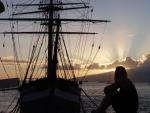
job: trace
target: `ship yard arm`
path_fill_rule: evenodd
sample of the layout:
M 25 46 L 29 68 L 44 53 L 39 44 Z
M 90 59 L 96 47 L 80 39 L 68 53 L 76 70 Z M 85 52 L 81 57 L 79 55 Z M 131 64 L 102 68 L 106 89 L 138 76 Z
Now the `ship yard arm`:
M 68 19 L 62 18 L 64 19 L 53 19 L 53 21 L 69 22 L 84 22 L 99 23 L 105 23 L 110 22 L 112 21 L 106 20 L 99 20 L 85 19 Z M 45 21 L 43 20 L 47 21 L 50 19 L 40 18 L 0 18 L 0 21 Z M 31 31 L 33 32 L 1 32 L 1 34 L 13 34 L 11 33 L 18 34 L 44 34 L 49 32 L 37 32 Z M 98 33 L 90 32 L 59 32 L 61 34 L 96 34 Z M 57 32 L 53 32 L 51 33 L 56 34 Z

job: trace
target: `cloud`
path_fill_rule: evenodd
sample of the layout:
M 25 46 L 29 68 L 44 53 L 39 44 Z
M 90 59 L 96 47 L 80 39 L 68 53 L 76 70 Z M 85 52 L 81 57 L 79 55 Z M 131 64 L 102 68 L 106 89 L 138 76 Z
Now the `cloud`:
M 76 70 L 80 70 L 81 69 L 81 65 L 80 64 L 76 64 L 72 67 Z
M 98 63 L 94 63 L 90 65 L 86 68 L 89 69 L 99 69 L 100 67 Z
M 110 69 L 114 68 L 119 65 L 120 65 L 120 62 L 117 60 L 112 63 L 113 64 L 106 65 L 106 69 Z
M 10 56 L 6 57 L 2 57 L 4 58 L 0 57 L 1 61 L 7 65 L 13 65 L 13 63 L 29 63 L 29 61 L 23 60 L 18 60 L 17 62 L 13 56 Z
M 145 61 L 144 59 L 143 63 L 140 64 L 140 67 L 150 67 L 150 54 L 146 54 L 148 55 L 145 55 Z
M 120 65 L 121 65 L 128 68 L 136 68 L 138 65 L 138 61 L 136 61 L 129 57 L 125 57 L 127 58 L 123 61 L 119 61 L 117 60 L 115 61 L 111 64 L 104 66 L 103 65 L 103 69 L 109 69 L 113 69 Z M 104 68 L 104 67 L 105 67 L 106 68 Z
M 49 66 L 46 65 L 43 65 L 42 64 L 41 69 L 45 69 Z
M 29 63 L 29 61 L 21 60 L 15 61 L 17 60 L 13 60 L 1 59 L 2 62 L 6 64 L 4 65 L 14 65 L 14 63 Z
M 14 60 L 14 56 L 6 56 L 1 59 L 10 60 Z
M 87 67 L 85 68 L 90 69 L 92 69 L 90 70 L 95 69 L 101 70 L 110 69 L 115 69 L 116 67 L 121 65 L 127 68 L 135 68 L 139 66 L 140 63 L 140 67 L 143 66 L 150 66 L 150 54 L 147 54 L 145 57 L 145 59 L 141 65 L 140 62 L 140 61 L 133 60 L 131 57 L 126 57 L 126 59 L 122 61 L 117 60 L 110 64 L 106 65 L 99 65 L 99 63 L 94 63 L 90 65 Z M 69 68 L 70 66 L 71 65 L 67 64 L 63 66 L 61 65 L 58 66 L 58 69 L 63 70 L 71 70 L 71 68 Z M 83 66 L 85 69 L 84 65 L 79 64 L 75 64 L 73 65 L 72 65 L 74 70 L 78 70 L 83 69 Z M 42 69 L 46 69 L 47 67 L 47 65 L 42 65 L 41 67 Z M 23 61 L 21 62 L 26 62 L 27 64 L 27 61 Z
M 63 65 L 58 65 L 58 69 L 63 70 L 71 70 L 70 66 L 71 65 L 67 64 L 65 65 L 61 66 Z M 73 69 L 76 70 L 80 70 L 81 69 L 81 65 L 79 64 L 76 64 L 72 65 Z M 47 68 L 47 65 L 44 65 L 40 68 L 45 69 Z
M 150 64 L 150 54 L 148 54 L 144 57 L 146 57 L 146 61 L 145 59 L 144 64 Z
M 138 63 L 138 61 L 136 61 L 130 58 L 131 57 L 126 57 L 126 60 L 122 62 L 121 63 L 126 66 L 130 68 L 134 68 L 137 67 Z
M 101 70 L 108 69 L 112 69 L 116 68 L 116 67 L 121 65 L 128 68 L 136 68 L 138 65 L 138 61 L 136 61 L 129 57 L 125 57 L 127 58 L 123 61 L 121 61 L 117 60 L 110 64 L 106 65 L 99 65 L 99 63 L 94 63 L 88 66 L 87 69 L 103 69 Z
M 61 65 L 60 65 L 57 67 L 61 70 L 71 70 L 70 66 L 71 65 L 67 64 L 63 66 Z M 75 70 L 80 70 L 81 69 L 81 65 L 79 64 L 76 64 L 72 65 L 72 68 Z

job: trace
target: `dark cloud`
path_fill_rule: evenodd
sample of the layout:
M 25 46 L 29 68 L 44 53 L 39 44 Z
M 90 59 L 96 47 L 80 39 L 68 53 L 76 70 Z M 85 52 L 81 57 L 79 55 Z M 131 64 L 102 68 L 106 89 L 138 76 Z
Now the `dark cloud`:
M 98 69 L 106 69 L 106 65 L 102 65 L 98 67 L 100 68 Z
M 62 67 L 62 65 L 58 65 L 58 69 L 63 70 L 71 70 L 70 65 L 68 63 L 67 65 L 63 65 Z M 76 70 L 80 70 L 81 69 L 81 65 L 80 64 L 79 64 L 72 65 L 73 69 Z M 40 68 L 45 69 L 47 68 L 47 65 L 44 65 Z
M 72 68 L 71 68 L 69 64 L 62 66 L 59 65 L 58 68 L 62 70 L 70 70 L 73 68 L 75 70 L 80 70 L 81 69 L 81 65 L 80 64 L 76 64 L 72 65 Z
M 63 65 L 62 67 L 62 65 L 58 65 L 58 69 L 63 70 L 71 70 L 70 65 L 68 63 L 67 65 Z M 81 69 L 81 65 L 80 64 L 79 64 L 72 65 L 73 69 L 76 70 L 80 70 Z M 44 65 L 40 68 L 45 69 L 47 68 L 47 65 Z
M 126 60 L 122 62 L 121 63 L 126 66 L 130 68 L 134 68 L 137 67 L 138 63 L 138 61 L 136 61 L 130 58 L 131 57 L 126 57 Z
M 105 65 L 99 65 L 98 63 L 94 63 L 88 66 L 87 69 L 103 69 L 101 70 L 106 69 L 114 69 L 118 66 L 121 65 L 127 68 L 132 68 L 133 69 L 139 66 L 139 62 L 134 60 L 130 57 L 125 57 L 127 58 L 123 61 L 119 61 L 117 60 L 112 63 L 113 64 Z M 140 64 L 140 67 L 146 67 L 144 66 L 150 67 L 150 54 L 149 54 L 147 55 L 146 56 L 146 60 L 142 63 L 144 64 Z M 58 68 L 60 69 L 69 70 L 71 69 L 67 67 L 71 67 L 68 65 L 64 65 L 63 67 L 59 65 Z M 75 70 L 80 70 L 81 69 L 81 65 L 79 64 L 74 64 L 73 67 Z M 41 67 L 44 69 L 48 67 L 46 66 Z
M 94 63 L 90 65 L 86 68 L 89 69 L 99 69 L 100 67 L 98 63 Z
M 76 70 L 80 70 L 81 69 L 81 65 L 80 64 L 76 64 L 72 67 Z
M 14 65 L 16 63 L 20 63 L 25 64 L 30 62 L 28 61 L 22 60 L 14 61 L 16 60 L 12 60 L 8 59 L 10 60 L 6 59 L 1 59 L 1 62 L 6 65 Z
M 117 59 L 116 61 L 111 64 L 107 65 L 106 68 L 107 69 L 112 69 L 121 64 L 120 63 Z
M 112 63 L 113 64 L 105 65 L 99 65 L 98 63 L 94 63 L 88 66 L 87 69 L 113 69 L 120 65 L 130 68 L 134 68 L 138 66 L 138 62 L 129 57 L 125 57 L 127 58 L 123 61 L 119 61 L 117 60 Z
M 49 66 L 45 65 L 44 65 L 40 68 L 45 69 Z
M 102 67 L 106 67 L 101 69 L 113 69 L 118 66 L 121 65 L 125 67 L 132 68 L 136 68 L 138 65 L 138 61 L 136 61 L 129 57 L 125 57 L 127 58 L 123 61 L 119 61 L 117 60 L 115 61 L 111 64 L 104 66 Z

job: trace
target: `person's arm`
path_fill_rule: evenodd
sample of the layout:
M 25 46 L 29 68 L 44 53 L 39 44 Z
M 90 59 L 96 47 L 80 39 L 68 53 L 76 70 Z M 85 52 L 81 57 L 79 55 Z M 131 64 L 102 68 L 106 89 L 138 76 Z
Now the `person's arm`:
M 113 91 L 118 89 L 120 87 L 115 83 L 114 83 L 110 85 L 105 87 L 104 89 L 104 93 L 107 94 L 111 93 Z

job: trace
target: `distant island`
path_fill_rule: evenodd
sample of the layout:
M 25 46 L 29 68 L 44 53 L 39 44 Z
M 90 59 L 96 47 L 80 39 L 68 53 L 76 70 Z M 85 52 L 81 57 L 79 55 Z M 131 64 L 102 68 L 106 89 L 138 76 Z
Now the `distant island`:
M 150 83 L 150 68 L 149 66 L 147 67 L 141 67 L 127 70 L 128 74 L 128 77 L 134 82 L 140 82 L 144 83 L 142 82 Z M 87 81 L 91 82 L 95 82 L 93 81 L 100 82 L 113 82 L 114 78 L 114 72 L 106 72 L 108 73 L 104 73 L 92 75 L 86 76 L 84 79 L 84 81 L 89 82 Z M 79 78 L 82 79 L 82 77 Z

